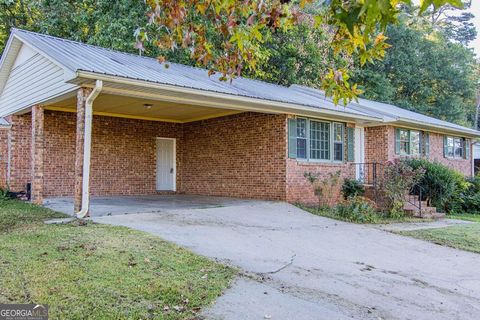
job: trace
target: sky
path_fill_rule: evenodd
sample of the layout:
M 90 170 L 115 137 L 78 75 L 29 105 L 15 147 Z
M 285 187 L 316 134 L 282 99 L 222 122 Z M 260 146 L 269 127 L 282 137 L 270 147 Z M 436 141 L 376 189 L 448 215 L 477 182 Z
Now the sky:
M 473 43 L 472 41 L 471 45 L 474 49 L 478 57 L 479 56 L 480 58 L 480 1 L 478 0 L 473 0 L 472 3 L 471 8 L 470 8 L 472 12 L 475 16 L 474 21 L 478 35 L 477 34 L 477 38 Z

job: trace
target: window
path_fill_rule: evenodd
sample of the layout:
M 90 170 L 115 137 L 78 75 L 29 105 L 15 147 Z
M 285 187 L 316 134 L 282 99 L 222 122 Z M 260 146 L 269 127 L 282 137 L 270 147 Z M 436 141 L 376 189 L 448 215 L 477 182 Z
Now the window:
M 296 129 L 297 133 L 297 157 L 302 159 L 306 159 L 307 157 L 307 123 L 306 119 L 298 119 L 297 121 L 297 125 Z
M 420 150 L 421 152 L 420 145 L 420 132 L 418 131 L 410 131 L 410 155 L 415 156 L 420 156 Z
M 334 160 L 337 161 L 343 161 L 344 151 L 344 128 L 343 124 L 338 123 L 334 123 Z
M 296 158 L 315 161 L 344 161 L 344 139 L 345 131 L 344 124 L 319 121 L 301 118 L 296 118 Z
M 448 158 L 463 159 L 471 157 L 468 155 L 469 151 L 469 141 L 464 138 L 448 136 L 444 136 L 444 156 Z
M 395 153 L 405 156 L 413 156 L 417 157 L 422 156 L 428 156 L 429 152 L 429 134 L 419 131 L 404 129 L 397 128 L 395 134 Z

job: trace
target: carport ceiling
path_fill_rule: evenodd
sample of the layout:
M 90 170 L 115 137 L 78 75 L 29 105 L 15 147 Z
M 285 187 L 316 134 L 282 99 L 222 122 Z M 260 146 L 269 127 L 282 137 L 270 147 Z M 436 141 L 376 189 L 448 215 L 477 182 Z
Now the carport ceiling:
M 161 121 L 178 122 L 188 122 L 240 113 L 241 111 L 209 107 L 198 106 L 161 101 L 136 98 L 109 94 L 101 94 L 95 101 L 93 106 L 94 114 L 99 115 L 111 116 L 140 119 Z M 63 100 L 47 105 L 46 109 L 71 112 L 76 112 L 76 97 L 70 97 Z

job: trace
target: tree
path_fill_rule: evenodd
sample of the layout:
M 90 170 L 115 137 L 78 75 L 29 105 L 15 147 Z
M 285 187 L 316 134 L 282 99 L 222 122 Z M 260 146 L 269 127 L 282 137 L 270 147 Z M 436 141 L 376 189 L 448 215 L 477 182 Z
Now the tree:
M 392 47 L 388 50 L 384 59 L 357 71 L 354 79 L 365 87 L 364 97 L 393 104 L 431 116 L 469 126 L 473 125 L 476 103 L 476 95 L 478 87 L 478 65 L 471 50 L 466 48 L 460 44 L 453 43 L 440 33 L 434 37 L 427 31 L 413 28 L 403 24 L 389 27 L 386 34 Z
M 311 0 L 292 1 L 284 0 L 188 0 L 184 1 L 166 0 L 147 0 L 146 2 L 151 9 L 149 16 L 149 28 L 139 28 L 136 33 L 137 37 L 137 48 L 143 50 L 146 43 L 154 44 L 164 51 L 186 50 L 190 52 L 190 58 L 198 64 L 208 67 L 210 74 L 221 73 L 220 80 L 230 80 L 242 74 L 243 69 L 254 73 L 260 61 L 264 60 L 262 44 L 278 30 L 287 31 L 294 25 L 308 18 L 313 19 L 316 27 L 328 28 L 332 36 L 330 43 L 335 54 L 356 57 L 362 65 L 369 61 L 382 58 L 388 46 L 382 33 L 388 25 L 396 22 L 400 4 L 408 4 L 410 0 L 384 0 L 380 1 L 366 0 L 349 1 L 339 0 L 325 0 L 320 3 L 321 13 L 311 16 L 304 10 L 305 4 L 314 2 Z M 333 96 L 335 103 L 342 99 L 344 103 L 355 98 L 361 92 L 349 80 L 349 71 L 345 68 L 330 68 L 322 77 L 321 86 L 328 96 Z M 437 9 L 447 4 L 461 6 L 461 0 L 421 0 L 421 13 L 431 6 Z M 166 58 L 159 55 L 159 61 L 164 62 Z M 214 30 L 213 34 L 207 30 Z
M 10 32 L 11 26 L 39 32 L 109 48 L 129 52 L 139 52 L 134 48 L 135 40 L 134 32 L 138 27 L 146 25 L 146 18 L 147 8 L 142 1 L 132 0 L 111 1 L 107 0 L 26 0 L 0 0 L 0 53 Z M 156 48 L 150 47 L 151 54 L 156 54 Z

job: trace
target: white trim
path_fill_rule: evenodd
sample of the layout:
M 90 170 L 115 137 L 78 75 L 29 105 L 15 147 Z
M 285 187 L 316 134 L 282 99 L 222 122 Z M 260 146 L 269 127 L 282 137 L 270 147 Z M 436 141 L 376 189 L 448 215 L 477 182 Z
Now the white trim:
M 156 141 L 161 140 L 169 140 L 173 141 L 173 150 L 172 155 L 173 159 L 173 177 L 174 175 L 173 182 L 173 186 L 172 190 L 160 190 L 158 184 L 158 146 L 156 143 L 156 178 L 155 176 L 156 182 L 156 191 L 172 191 L 176 192 L 177 190 L 176 186 L 177 174 L 177 170 L 176 143 L 176 138 L 158 137 L 157 136 Z

